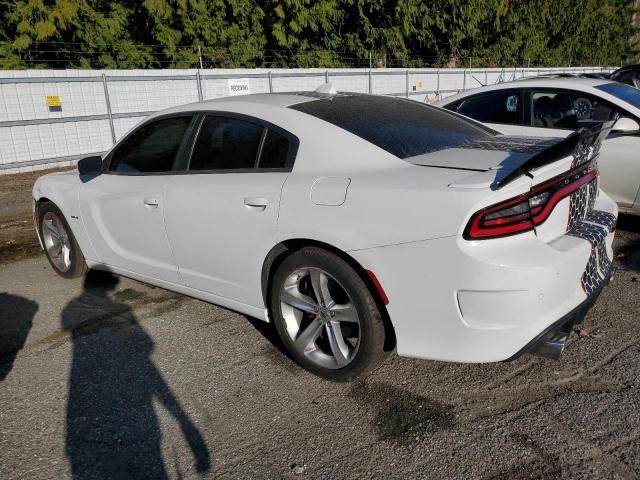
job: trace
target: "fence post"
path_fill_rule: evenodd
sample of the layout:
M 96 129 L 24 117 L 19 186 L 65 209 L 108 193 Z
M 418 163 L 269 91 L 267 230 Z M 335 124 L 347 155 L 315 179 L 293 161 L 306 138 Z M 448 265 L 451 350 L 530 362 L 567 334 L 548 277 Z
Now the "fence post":
M 200 72 L 199 69 L 196 73 L 197 90 L 198 94 L 198 98 L 199 102 L 203 102 L 203 92 L 201 78 Z
M 325 70 L 325 83 L 329 83 L 329 74 L 328 70 Z
M 371 68 L 369 68 L 368 75 L 368 93 L 371 94 L 372 94 L 372 72 Z
M 408 100 L 409 96 L 409 69 L 407 69 L 405 73 L 405 96 Z
M 437 69 L 436 74 L 436 98 L 440 99 L 440 69 Z
M 463 86 L 462 91 L 466 91 L 466 69 L 463 69 Z
M 269 89 L 269 93 L 273 93 L 272 75 L 271 69 L 268 73 L 268 79 Z
M 117 143 L 116 142 L 116 137 L 110 101 L 107 84 L 107 81 L 105 73 L 102 73 L 102 80 L 106 105 L 108 118 L 111 134 L 113 144 Z
M 484 80 L 485 87 L 488 83 L 488 71 L 486 67 L 484 70 L 484 79 L 485 81 Z

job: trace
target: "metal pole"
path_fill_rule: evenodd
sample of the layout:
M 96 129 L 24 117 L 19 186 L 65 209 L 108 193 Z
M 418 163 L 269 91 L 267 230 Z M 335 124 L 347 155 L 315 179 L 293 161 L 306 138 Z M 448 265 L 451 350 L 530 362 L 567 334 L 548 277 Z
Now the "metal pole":
M 466 91 L 466 69 L 463 69 L 463 91 Z
M 440 70 L 439 68 L 436 72 L 436 97 L 439 98 L 440 96 Z
M 372 72 L 371 67 L 368 72 L 368 93 L 371 94 L 372 94 Z
M 112 139 L 113 144 L 117 143 L 116 142 L 116 137 L 111 108 L 108 90 L 106 77 L 105 73 L 102 73 L 102 80 L 106 105 L 108 118 Z
M 485 80 L 484 82 L 485 86 L 488 85 L 488 72 L 486 67 L 484 70 L 484 80 Z
M 329 83 L 329 74 L 328 70 L 325 70 L 325 83 Z
M 273 93 L 273 79 L 271 77 L 271 70 L 269 70 L 269 93 Z
M 197 86 L 198 98 L 199 102 L 203 102 L 203 93 L 202 82 L 201 78 L 200 71 L 196 71 L 196 80 Z
M 202 46 L 198 45 L 198 55 L 199 59 L 200 69 L 203 69 L 203 65 L 202 56 L 201 47 Z
M 409 98 L 409 71 L 407 68 L 405 75 L 406 83 L 405 88 L 406 86 L 406 90 L 405 94 L 406 98 Z

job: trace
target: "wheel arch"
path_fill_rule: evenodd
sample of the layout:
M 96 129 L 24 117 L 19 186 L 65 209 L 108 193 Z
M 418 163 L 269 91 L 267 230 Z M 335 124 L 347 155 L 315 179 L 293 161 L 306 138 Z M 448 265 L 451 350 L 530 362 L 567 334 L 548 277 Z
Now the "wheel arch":
M 395 331 L 381 294 L 364 267 L 356 260 L 346 252 L 328 243 L 308 238 L 293 238 L 279 242 L 267 254 L 263 263 L 261 275 L 261 286 L 264 303 L 268 308 L 274 274 L 280 264 L 291 254 L 305 247 L 318 247 L 333 253 L 345 261 L 356 271 L 367 287 L 375 301 L 382 318 L 385 330 L 385 338 L 384 351 L 392 351 L 396 345 Z

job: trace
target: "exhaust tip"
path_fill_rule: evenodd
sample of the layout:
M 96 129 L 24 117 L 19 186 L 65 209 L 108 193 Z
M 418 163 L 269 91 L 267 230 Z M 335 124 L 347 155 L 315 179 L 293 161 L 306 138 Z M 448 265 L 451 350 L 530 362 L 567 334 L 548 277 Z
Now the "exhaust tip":
M 558 331 L 555 332 L 550 332 L 539 340 L 536 344 L 532 346 L 529 352 L 535 355 L 555 360 L 559 359 L 565 347 L 570 332 Z

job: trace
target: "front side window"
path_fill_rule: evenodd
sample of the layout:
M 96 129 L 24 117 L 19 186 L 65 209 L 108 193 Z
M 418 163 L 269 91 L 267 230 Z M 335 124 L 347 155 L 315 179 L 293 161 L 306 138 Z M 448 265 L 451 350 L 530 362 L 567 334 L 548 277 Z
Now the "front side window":
M 520 100 L 520 95 L 518 91 L 508 90 L 510 91 L 501 91 L 478 95 L 464 100 L 459 104 L 455 110 L 459 113 L 485 123 L 507 124 L 516 125 L 521 124 L 522 114 L 522 103 Z
M 596 124 L 612 120 L 618 115 L 617 111 L 608 103 L 594 96 L 578 91 L 557 91 L 547 90 L 539 91 L 533 90 L 531 97 L 532 126 L 542 128 L 570 129 L 574 130 L 583 127 L 590 127 Z
M 263 133 L 264 127 L 256 124 L 239 119 L 215 116 L 207 116 L 200 129 L 193 151 L 189 169 L 193 171 L 227 170 L 248 169 L 255 168 L 259 149 Z
M 150 122 L 142 126 L 130 136 L 117 148 L 112 156 L 108 171 L 120 173 L 157 173 L 170 172 L 173 168 L 174 161 L 183 138 L 191 121 L 192 116 L 178 116 Z

